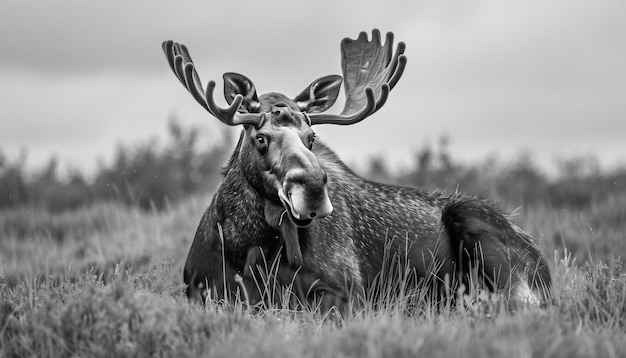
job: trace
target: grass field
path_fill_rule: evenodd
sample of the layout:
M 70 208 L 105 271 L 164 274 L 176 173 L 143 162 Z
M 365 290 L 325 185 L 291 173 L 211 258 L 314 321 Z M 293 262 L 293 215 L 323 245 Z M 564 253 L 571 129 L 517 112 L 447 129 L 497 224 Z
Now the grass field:
M 54 213 L 29 209 L 0 212 L 0 356 L 95 356 L 110 356 L 339 357 L 504 357 L 626 357 L 626 286 L 620 258 L 626 255 L 626 196 L 616 196 L 585 209 L 567 212 L 547 207 L 530 207 L 517 210 L 516 220 L 540 242 L 549 260 L 553 277 L 554 303 L 546 308 L 535 308 L 513 313 L 502 310 L 498 299 L 475 291 L 463 303 L 463 308 L 435 307 L 424 302 L 407 314 L 404 302 L 378 310 L 368 307 L 348 317 L 331 319 L 314 310 L 295 312 L 275 307 L 256 314 L 240 307 L 211 302 L 204 308 L 187 302 L 183 294 L 182 267 L 200 216 L 210 199 L 208 195 L 200 199 L 191 199 L 158 212 L 147 212 L 111 203 L 98 204 L 72 212 Z

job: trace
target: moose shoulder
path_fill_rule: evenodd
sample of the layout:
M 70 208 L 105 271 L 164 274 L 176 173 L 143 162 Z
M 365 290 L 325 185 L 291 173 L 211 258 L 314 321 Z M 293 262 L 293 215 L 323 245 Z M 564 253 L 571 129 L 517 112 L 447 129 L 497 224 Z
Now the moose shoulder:
M 380 33 L 374 29 L 371 40 L 362 32 L 356 40 L 344 39 L 341 44 L 343 76 L 325 76 L 313 82 L 293 99 L 277 92 L 258 96 L 253 81 L 242 75 L 230 72 L 224 75 L 224 94 L 229 106 L 224 109 L 216 105 L 212 95 L 216 83 L 210 80 L 205 91 L 186 47 L 171 41 L 163 42 L 163 48 L 172 70 L 200 105 L 228 126 L 244 126 L 239 141 L 230 159 L 223 169 L 224 177 L 199 225 L 185 265 L 184 278 L 190 297 L 230 297 L 244 288 L 252 304 L 268 298 L 267 287 L 259 284 L 260 269 L 269 261 L 278 264 L 272 272 L 278 288 L 293 285 L 295 295 L 301 300 L 321 299 L 328 306 L 343 306 L 351 299 L 369 295 L 383 268 L 394 258 L 399 258 L 423 280 L 428 280 L 437 292 L 452 279 L 466 283 L 471 272 L 477 272 L 486 288 L 509 295 L 512 305 L 544 302 L 549 296 L 551 278 L 544 258 L 534 241 L 491 203 L 463 195 L 424 191 L 420 189 L 385 185 L 366 180 L 353 173 L 329 148 L 315 138 L 313 126 L 321 124 L 353 124 L 365 119 L 383 106 L 405 67 L 404 44 L 400 43 L 393 52 L 393 35 L 388 32 L 385 43 L 381 45 Z M 324 114 L 337 98 L 343 80 L 347 101 L 341 114 Z

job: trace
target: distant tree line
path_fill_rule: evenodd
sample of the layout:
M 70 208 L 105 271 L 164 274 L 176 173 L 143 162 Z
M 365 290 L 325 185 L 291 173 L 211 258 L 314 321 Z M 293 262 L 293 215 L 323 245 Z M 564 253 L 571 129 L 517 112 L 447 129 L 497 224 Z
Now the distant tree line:
M 613 195 L 620 194 L 626 195 L 626 167 L 617 168 L 610 171 L 602 171 L 596 157 L 574 157 L 555 163 L 558 170 L 556 176 L 549 177 L 535 165 L 530 155 L 522 153 L 514 160 L 508 163 L 500 163 L 494 158 L 488 158 L 482 162 L 464 165 L 453 159 L 448 149 L 449 139 L 445 136 L 441 136 L 437 148 L 427 144 L 415 153 L 413 165 L 402 173 L 392 173 L 386 166 L 383 158 L 375 157 L 370 160 L 366 177 L 379 181 L 395 184 L 417 186 L 433 190 L 443 189 L 452 192 L 457 191 L 470 194 L 477 194 L 486 198 L 502 200 L 519 205 L 544 204 L 553 207 L 574 209 L 588 207 L 594 203 L 605 199 Z
M 213 190 L 221 180 L 220 169 L 232 151 L 234 146 L 228 135 L 222 135 L 223 140 L 220 144 L 207 149 L 200 146 L 201 134 L 197 128 L 186 128 L 172 120 L 168 127 L 169 137 L 163 146 L 152 140 L 135 145 L 118 145 L 111 164 L 101 164 L 90 180 L 78 170 L 71 170 L 65 175 L 59 175 L 58 160 L 53 157 L 43 168 L 27 174 L 22 156 L 10 161 L 0 151 L 0 209 L 28 206 L 59 210 L 72 209 L 98 201 L 113 200 L 147 209 L 161 209 L 172 203 L 194 194 Z M 535 166 L 530 155 L 521 155 L 514 161 L 503 164 L 491 159 L 469 165 L 457 162 L 449 152 L 449 140 L 444 135 L 435 147 L 428 144 L 416 152 L 411 166 L 400 173 L 393 172 L 387 168 L 382 157 L 371 158 L 364 174 L 367 178 L 388 183 L 479 194 L 484 197 L 503 200 L 520 205 L 543 203 L 555 207 L 582 208 L 617 193 L 626 193 L 626 167 L 606 172 L 600 170 L 596 159 L 589 157 L 572 158 L 558 163 L 559 174 L 551 179 Z
M 30 173 L 25 169 L 25 154 L 11 161 L 0 151 L 0 209 L 26 206 L 46 208 L 52 210 L 72 209 L 98 201 L 113 200 L 147 209 L 153 208 L 160 209 L 164 207 L 170 202 L 175 202 L 194 193 L 211 190 L 220 182 L 220 168 L 232 150 L 232 142 L 229 135 L 223 135 L 219 145 L 204 149 L 200 145 L 200 132 L 198 128 L 186 128 L 175 121 L 170 121 L 168 128 L 168 138 L 163 146 L 156 140 L 150 140 L 134 145 L 119 145 L 110 164 L 101 163 L 91 179 L 87 179 L 85 174 L 77 170 L 71 170 L 66 174 L 59 173 L 59 167 L 57 158 L 51 158 L 43 168 Z

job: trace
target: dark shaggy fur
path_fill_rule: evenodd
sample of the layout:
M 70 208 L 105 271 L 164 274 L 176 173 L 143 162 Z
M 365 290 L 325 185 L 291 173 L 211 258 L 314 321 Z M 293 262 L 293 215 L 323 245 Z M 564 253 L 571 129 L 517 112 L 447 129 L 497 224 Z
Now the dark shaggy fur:
M 185 265 L 184 278 L 190 297 L 204 297 L 209 287 L 213 297 L 231 297 L 244 286 L 251 304 L 266 299 L 281 287 L 292 285 L 299 301 L 321 300 L 325 306 L 345 307 L 350 299 L 370 294 L 381 270 L 393 256 L 402 258 L 420 278 L 434 277 L 433 282 L 443 283 L 454 277 L 466 284 L 471 270 L 477 270 L 489 290 L 510 294 L 513 304 L 548 299 L 551 280 L 545 260 L 536 244 L 491 203 L 461 195 L 424 191 L 420 189 L 379 184 L 361 178 L 344 165 L 329 148 L 317 141 L 312 149 L 328 177 L 327 190 L 334 209 L 331 215 L 304 228 L 289 227 L 281 229 L 266 219 L 266 204 L 281 207 L 279 200 L 268 196 L 250 164 L 243 135 L 224 171 L 224 179 L 199 225 Z M 261 276 L 268 277 L 271 262 L 276 262 L 273 278 L 276 285 L 269 289 L 259 286 Z M 235 281 L 235 276 L 241 277 L 240 284 Z M 300 254 L 297 258 L 285 258 Z

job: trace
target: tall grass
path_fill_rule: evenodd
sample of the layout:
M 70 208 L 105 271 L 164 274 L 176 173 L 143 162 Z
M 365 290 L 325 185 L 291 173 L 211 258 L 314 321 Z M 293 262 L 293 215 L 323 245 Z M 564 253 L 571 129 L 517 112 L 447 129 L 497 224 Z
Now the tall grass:
M 240 356 L 368 357 L 403 356 L 526 357 L 530 356 L 573 357 L 622 357 L 626 351 L 626 284 L 621 261 L 617 258 L 626 233 L 619 215 L 624 199 L 614 198 L 575 213 L 555 211 L 544 205 L 520 209 L 517 220 L 532 231 L 548 253 L 554 253 L 549 260 L 553 277 L 553 303 L 544 308 L 532 307 L 512 313 L 503 307 L 502 299 L 470 285 L 461 300 L 455 303 L 433 299 L 415 280 L 414 273 L 393 265 L 381 274 L 379 294 L 367 297 L 346 316 L 328 315 L 316 305 L 300 310 L 292 310 L 289 291 L 283 291 L 260 311 L 243 304 L 244 293 L 237 299 L 227 302 L 210 298 L 205 306 L 187 302 L 181 282 L 182 267 L 194 230 L 207 201 L 192 199 L 163 211 L 147 212 L 116 204 L 98 204 L 74 212 L 20 211 L 3 212 L 0 218 L 0 356 Z M 274 291 L 271 281 L 260 278 L 259 285 L 268 285 L 268 294 Z M 276 268 L 270 262 L 265 270 L 271 274 Z
M 208 200 L 191 198 L 184 202 L 172 205 L 166 211 L 146 211 L 115 202 L 99 203 L 80 209 L 56 213 L 43 209 L 34 209 L 24 208 L 0 212 L 0 264 L 3 268 L 7 282 L 12 285 L 19 281 L 22 274 L 44 277 L 63 275 L 69 268 L 74 272 L 83 273 L 93 269 L 106 280 L 111 276 L 116 265 L 122 262 L 131 273 L 136 270 L 139 272 L 163 261 L 178 262 L 184 260 L 200 215 L 205 208 Z
M 18 286 L 12 289 L 2 288 L 2 317 L 0 321 L 0 353 L 9 356 L 64 356 L 73 355 L 106 356 L 315 356 L 373 357 L 386 356 L 479 356 L 483 357 L 518 356 L 620 356 L 626 346 L 623 339 L 625 318 L 624 301 L 626 297 L 623 280 L 599 266 L 597 270 L 576 267 L 570 255 L 559 256 L 555 280 L 555 303 L 547 308 L 532 308 L 513 314 L 499 308 L 497 299 L 467 300 L 462 308 L 438 309 L 425 303 L 422 314 L 408 315 L 397 309 L 377 309 L 372 305 L 350 316 L 331 320 L 315 310 L 294 311 L 276 307 L 255 314 L 234 302 L 228 304 L 212 300 L 204 307 L 187 303 L 179 283 L 180 269 L 170 264 L 160 265 L 134 277 L 119 270 L 106 285 L 98 276 L 87 273 L 77 277 Z

